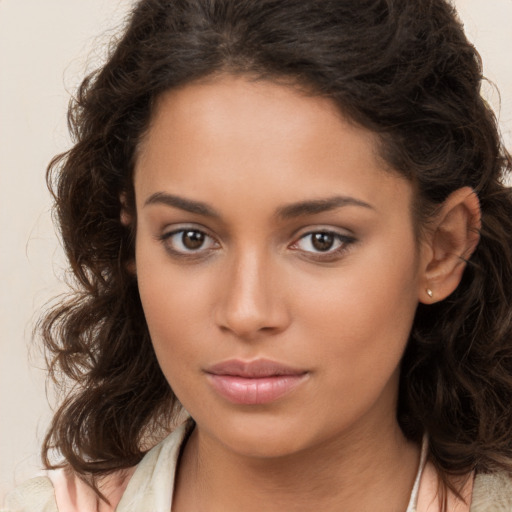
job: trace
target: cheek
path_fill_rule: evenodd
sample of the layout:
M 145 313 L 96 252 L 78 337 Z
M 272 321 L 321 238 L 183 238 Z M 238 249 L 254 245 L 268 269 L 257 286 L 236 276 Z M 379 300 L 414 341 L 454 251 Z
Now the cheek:
M 183 401 L 183 397 L 196 376 L 195 372 L 203 352 L 197 341 L 206 338 L 201 334 L 197 319 L 203 312 L 196 293 L 192 291 L 186 286 L 181 286 L 179 280 L 170 276 L 161 275 L 157 277 L 147 275 L 139 282 L 139 288 L 144 311 L 153 347 L 160 367 L 167 381 L 175 394 Z
M 200 329 L 198 320 L 208 314 L 205 308 L 205 293 L 184 284 L 175 276 L 160 276 L 156 278 L 149 276 L 139 281 L 139 289 L 144 311 L 154 345 L 173 345 L 173 350 L 179 349 L 179 340 L 196 339 Z
M 330 378 L 366 388 L 379 383 L 376 388 L 390 378 L 397 368 L 408 340 L 417 305 L 417 269 L 414 242 L 400 244 L 399 249 L 379 245 L 378 250 L 355 253 L 344 269 L 338 273 L 335 279 L 332 275 L 320 286 L 308 282 L 304 288 L 309 291 L 303 295 L 304 307 L 298 317 L 307 331 L 306 337 L 314 336 L 318 341 L 316 348 L 317 354 L 322 353 L 324 358 L 332 360 Z
M 189 341 L 204 339 L 204 328 L 201 324 L 208 316 L 208 283 L 197 273 L 192 274 L 186 266 L 182 269 L 170 263 L 165 251 L 141 237 L 137 242 L 137 276 L 140 297 L 154 348 L 163 370 L 167 376 L 169 366 L 181 367 L 176 361 L 186 362 L 198 356 L 194 351 L 195 345 Z

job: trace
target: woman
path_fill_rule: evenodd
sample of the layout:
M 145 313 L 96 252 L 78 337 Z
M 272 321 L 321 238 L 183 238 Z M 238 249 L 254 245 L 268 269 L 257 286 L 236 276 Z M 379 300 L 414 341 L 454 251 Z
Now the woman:
M 55 195 L 62 238 L 80 288 L 71 300 L 49 313 L 41 326 L 53 376 L 60 382 L 64 373 L 71 390 L 56 413 L 42 451 L 50 477 L 31 481 L 13 494 L 10 507 L 24 510 L 213 511 L 291 510 L 472 511 L 512 509 L 512 408 L 512 199 L 502 181 L 512 162 L 499 141 L 494 117 L 480 96 L 481 68 L 477 53 L 467 41 L 452 8 L 443 0 L 324 1 L 144 0 L 136 5 L 128 28 L 104 67 L 84 81 L 69 114 L 76 146 L 52 162 L 49 176 Z

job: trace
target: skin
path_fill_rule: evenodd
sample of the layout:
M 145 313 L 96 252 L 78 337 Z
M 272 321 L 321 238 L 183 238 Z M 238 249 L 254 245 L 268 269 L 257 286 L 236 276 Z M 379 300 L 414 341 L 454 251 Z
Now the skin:
M 432 301 L 425 292 L 430 277 L 438 288 L 436 298 L 445 293 L 442 269 L 450 252 L 417 241 L 411 212 L 412 184 L 388 169 L 377 154 L 375 135 L 346 121 L 329 100 L 305 94 L 296 89 L 276 83 L 224 76 L 168 92 L 161 97 L 148 132 L 140 147 L 134 181 L 137 211 L 136 270 L 140 294 L 157 357 L 168 382 L 197 425 L 181 456 L 172 511 L 364 510 L 398 511 L 406 508 L 418 464 L 418 447 L 405 440 L 395 418 L 400 359 L 406 346 L 418 301 Z M 246 361 L 265 358 L 302 370 L 306 376 L 293 391 L 270 403 L 258 405 L 235 405 L 213 390 L 204 371 L 212 365 L 234 358 Z M 337 196 L 351 199 L 321 212 L 296 211 L 294 216 L 278 216 L 284 208 L 296 203 L 329 199 Z M 334 232 L 333 250 L 318 251 L 312 243 L 311 233 Z M 181 229 L 205 233 L 204 244 L 193 250 L 183 244 Z M 169 196 L 200 203 L 209 210 L 188 211 Z M 462 224 L 472 217 L 464 205 L 458 211 Z M 454 203 L 456 208 L 470 196 L 468 192 Z

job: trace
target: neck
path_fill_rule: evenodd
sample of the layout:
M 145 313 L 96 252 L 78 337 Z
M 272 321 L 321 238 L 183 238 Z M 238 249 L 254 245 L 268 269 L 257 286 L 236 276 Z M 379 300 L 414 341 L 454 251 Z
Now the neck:
M 196 427 L 183 451 L 176 483 L 173 511 L 184 512 L 191 510 L 259 512 L 263 510 L 270 512 L 282 511 L 299 512 L 317 510 L 328 512 L 353 511 L 368 511 L 393 512 L 406 510 L 419 462 L 419 447 L 407 441 L 395 421 L 390 421 L 387 426 L 381 424 L 378 430 L 367 431 L 362 429 L 292 455 L 268 459 L 264 458 L 247 457 L 230 451 Z

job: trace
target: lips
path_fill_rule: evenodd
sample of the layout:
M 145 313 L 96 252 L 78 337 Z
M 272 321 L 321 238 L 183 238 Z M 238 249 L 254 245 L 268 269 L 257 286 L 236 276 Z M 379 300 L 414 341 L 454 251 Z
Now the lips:
M 239 360 L 229 360 L 212 366 L 205 370 L 209 382 L 213 389 L 224 398 L 235 404 L 250 405 L 266 404 L 278 400 L 291 392 L 307 379 L 308 372 L 304 370 L 293 368 L 270 360 L 261 359 L 247 362 Z

